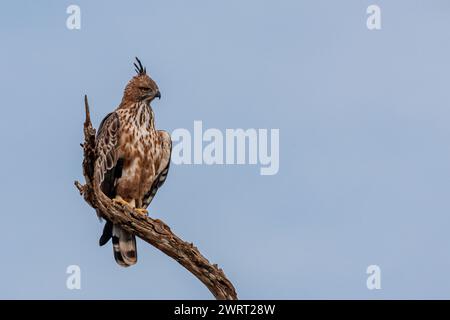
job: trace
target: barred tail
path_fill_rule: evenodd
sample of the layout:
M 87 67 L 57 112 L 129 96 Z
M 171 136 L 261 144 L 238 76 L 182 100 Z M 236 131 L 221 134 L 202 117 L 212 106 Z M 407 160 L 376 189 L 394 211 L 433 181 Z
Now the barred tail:
M 134 235 L 131 234 L 122 229 L 118 225 L 113 225 L 112 236 L 113 249 L 114 253 L 114 257 L 117 263 L 123 267 L 127 267 L 136 264 L 137 260 L 136 240 Z

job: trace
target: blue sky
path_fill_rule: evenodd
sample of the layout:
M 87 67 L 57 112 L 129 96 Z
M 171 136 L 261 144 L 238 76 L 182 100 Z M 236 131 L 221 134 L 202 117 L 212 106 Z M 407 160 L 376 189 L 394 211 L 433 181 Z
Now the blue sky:
M 180 127 L 192 130 L 194 121 L 201 120 L 206 128 L 276 128 L 280 130 L 280 167 L 277 175 L 261 176 L 257 167 L 249 165 L 172 165 L 168 179 L 150 207 L 150 215 L 162 219 L 182 238 L 195 243 L 208 259 L 222 267 L 242 299 L 381 298 L 450 298 L 450 237 L 450 136 L 449 43 L 450 3 L 443 0 L 353 1 L 237 1 L 19 1 L 2 4 L 0 15 L 0 85 L 3 99 L 0 132 L 3 139 L 1 180 L 3 260 L 0 269 L 0 298 L 113 299 L 211 299 L 209 291 L 180 265 L 144 242 L 138 241 L 139 264 L 124 270 L 115 264 L 110 246 L 100 248 L 97 244 L 102 227 L 91 208 L 80 198 L 72 182 L 81 178 L 83 94 L 89 94 L 94 125 L 119 104 L 124 87 L 133 74 L 132 59 L 139 56 L 161 89 L 163 98 L 153 104 L 157 127 L 170 131 Z M 370 32 L 366 26 L 366 7 L 375 3 L 382 9 L 382 30 Z M 73 3 L 81 7 L 81 30 L 66 29 L 66 7 Z M 366 267 L 373 264 L 380 265 L 382 290 L 366 289 Z M 66 267 L 73 264 L 81 267 L 81 290 L 66 289 Z

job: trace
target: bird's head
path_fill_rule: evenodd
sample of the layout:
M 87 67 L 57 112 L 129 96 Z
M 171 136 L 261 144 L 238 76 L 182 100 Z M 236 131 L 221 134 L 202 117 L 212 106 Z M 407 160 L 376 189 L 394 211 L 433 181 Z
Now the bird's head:
M 157 85 L 151 78 L 147 75 L 146 68 L 142 66 L 141 61 L 136 57 L 137 65 L 135 62 L 134 64 L 137 75 L 132 78 L 127 85 L 125 89 L 123 98 L 122 103 L 130 103 L 143 102 L 150 103 L 153 99 L 157 98 L 161 99 L 161 94 Z

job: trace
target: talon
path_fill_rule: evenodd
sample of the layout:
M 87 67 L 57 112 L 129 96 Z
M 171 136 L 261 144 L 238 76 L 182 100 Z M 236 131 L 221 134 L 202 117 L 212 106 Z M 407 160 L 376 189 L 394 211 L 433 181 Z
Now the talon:
M 146 215 L 148 214 L 148 211 L 146 209 L 142 208 L 137 208 L 134 210 L 141 214 Z
M 126 206 L 131 207 L 131 204 L 126 201 L 122 198 L 121 197 L 117 197 L 113 199 L 113 202 L 118 203 L 118 204 Z

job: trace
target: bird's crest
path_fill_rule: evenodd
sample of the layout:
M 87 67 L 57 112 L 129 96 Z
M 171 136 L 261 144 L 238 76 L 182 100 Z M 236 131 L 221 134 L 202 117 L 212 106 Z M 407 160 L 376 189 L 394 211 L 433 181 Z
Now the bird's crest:
M 138 64 L 134 63 L 135 68 L 135 72 L 136 71 L 138 75 L 145 75 L 146 73 L 146 68 L 142 66 L 142 64 L 140 60 L 136 57 L 135 58 Z

